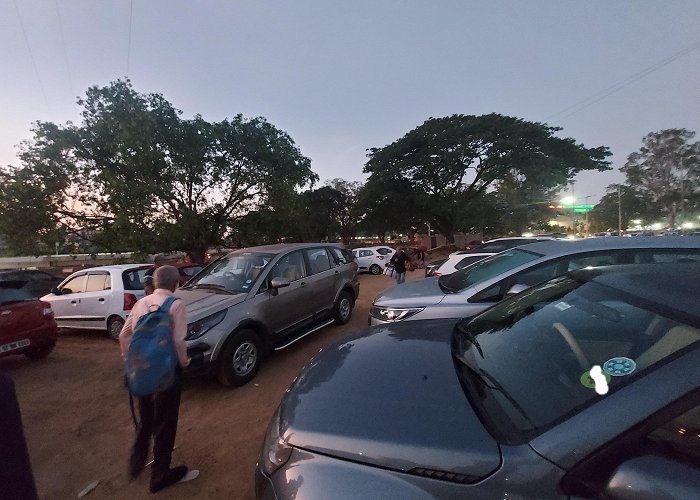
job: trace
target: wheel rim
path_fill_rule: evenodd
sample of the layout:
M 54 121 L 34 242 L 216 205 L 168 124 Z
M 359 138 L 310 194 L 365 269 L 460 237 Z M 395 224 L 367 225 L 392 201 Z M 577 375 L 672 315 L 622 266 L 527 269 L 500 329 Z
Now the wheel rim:
M 245 341 L 239 345 L 234 354 L 233 359 L 233 368 L 235 373 L 239 376 L 244 376 L 250 373 L 257 361 L 257 350 L 255 344 L 249 341 Z
M 370 270 L 372 274 L 376 275 L 380 274 L 381 270 L 381 269 L 379 266 L 375 265 L 373 265 Z
M 114 339 L 118 339 L 124 324 L 124 322 L 120 320 L 114 320 L 110 322 L 109 327 L 109 332 L 112 338 Z
M 350 316 L 351 312 L 351 307 L 350 300 L 347 298 L 343 298 L 340 303 L 339 306 L 339 314 L 342 320 L 346 320 Z

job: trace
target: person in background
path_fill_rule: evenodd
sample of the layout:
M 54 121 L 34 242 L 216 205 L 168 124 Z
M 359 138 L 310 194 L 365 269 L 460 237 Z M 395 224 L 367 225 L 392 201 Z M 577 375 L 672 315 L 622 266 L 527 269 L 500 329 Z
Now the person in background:
M 408 260 L 408 256 L 405 252 L 403 247 L 398 247 L 397 250 L 389 262 L 393 265 L 397 284 L 401 284 L 405 281 L 406 265 Z
M 129 460 L 128 472 L 131 479 L 138 477 L 145 466 L 152 434 L 154 439 L 153 452 L 154 460 L 151 473 L 150 492 L 155 493 L 175 483 L 188 481 L 196 478 L 200 472 L 196 470 L 189 470 L 185 465 L 170 468 L 177 427 L 181 394 L 181 369 L 189 365 L 190 360 L 187 354 L 185 339 L 187 331 L 187 324 L 184 305 L 181 300 L 176 300 L 169 309 L 169 314 L 174 345 L 179 361 L 174 383 L 170 388 L 147 397 L 137 398 L 140 418 L 136 431 L 136 435 Z M 175 266 L 165 265 L 154 270 L 153 279 L 155 289 L 153 293 L 142 298 L 135 304 L 119 336 L 122 359 L 126 357 L 137 321 L 156 306 L 162 305 L 167 298 L 172 296 L 178 285 L 179 273 Z

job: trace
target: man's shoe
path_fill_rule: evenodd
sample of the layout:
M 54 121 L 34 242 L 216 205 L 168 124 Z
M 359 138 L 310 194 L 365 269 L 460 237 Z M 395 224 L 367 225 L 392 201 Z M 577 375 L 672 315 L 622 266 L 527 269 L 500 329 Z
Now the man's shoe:
M 179 482 L 188 474 L 188 468 L 185 466 L 178 466 L 168 470 L 164 477 L 157 482 L 158 483 L 151 482 L 150 489 L 151 493 L 155 493 L 160 491 L 167 487 Z

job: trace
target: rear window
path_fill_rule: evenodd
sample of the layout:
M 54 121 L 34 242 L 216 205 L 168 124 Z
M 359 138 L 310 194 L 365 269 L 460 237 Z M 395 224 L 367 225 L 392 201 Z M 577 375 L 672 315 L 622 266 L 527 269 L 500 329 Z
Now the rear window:
M 29 290 L 23 288 L 1 287 L 0 290 L 0 305 L 30 300 L 30 301 L 35 299 Z
M 143 290 L 146 273 L 151 267 L 145 267 L 141 268 L 133 269 L 122 272 L 123 285 L 125 290 Z
M 348 250 L 337 247 L 329 247 L 334 257 L 336 262 L 340 265 L 349 263 L 354 261 L 354 256 L 352 252 Z

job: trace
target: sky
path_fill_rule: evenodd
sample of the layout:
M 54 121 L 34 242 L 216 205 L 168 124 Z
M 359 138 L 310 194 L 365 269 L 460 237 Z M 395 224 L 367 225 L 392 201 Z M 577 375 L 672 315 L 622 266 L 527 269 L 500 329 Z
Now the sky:
M 579 203 L 598 201 L 609 184 L 625 180 L 619 169 L 648 133 L 668 128 L 700 129 L 700 0 L 576 0 L 446 1 L 390 0 L 306 0 L 284 1 L 246 0 L 0 0 L 0 165 L 20 166 L 16 145 L 30 138 L 33 121 L 80 122 L 80 108 L 75 101 L 90 87 L 128 77 L 139 93 L 161 93 L 188 118 L 198 113 L 211 122 L 241 114 L 248 117 L 262 116 L 291 136 L 323 182 L 337 177 L 364 182 L 367 149 L 390 144 L 429 118 L 460 114 L 480 115 L 495 112 L 563 128 L 559 134 L 590 147 L 609 146 L 613 171 L 580 173 L 572 190 Z

